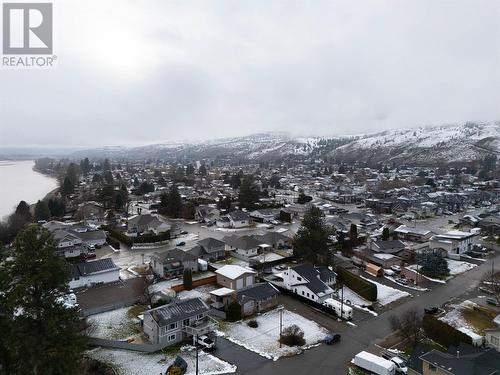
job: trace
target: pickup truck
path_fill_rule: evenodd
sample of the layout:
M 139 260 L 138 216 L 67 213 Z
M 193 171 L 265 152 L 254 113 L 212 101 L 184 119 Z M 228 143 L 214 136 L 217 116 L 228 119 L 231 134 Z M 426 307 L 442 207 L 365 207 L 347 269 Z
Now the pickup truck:
M 198 345 L 204 349 L 206 351 L 210 351 L 215 350 L 216 346 L 215 342 L 207 336 L 205 335 L 198 337 L 198 342 L 197 340 Z

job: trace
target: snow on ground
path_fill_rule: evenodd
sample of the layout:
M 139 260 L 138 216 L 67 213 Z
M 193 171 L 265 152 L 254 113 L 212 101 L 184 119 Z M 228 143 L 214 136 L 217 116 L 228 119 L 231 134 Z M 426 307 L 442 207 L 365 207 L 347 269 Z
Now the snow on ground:
M 383 276 L 387 279 L 401 286 L 406 288 L 415 290 L 420 291 L 427 291 L 430 289 L 426 288 L 423 288 L 416 285 L 414 285 L 411 283 L 405 285 L 397 281 L 394 277 L 390 276 Z
M 92 337 L 107 339 L 125 339 L 133 334 L 137 333 L 136 324 L 133 318 L 129 317 L 128 313 L 129 307 L 128 307 L 118 309 L 89 316 L 87 319 L 91 327 L 88 334 Z
M 438 319 L 452 326 L 458 330 L 472 338 L 474 342 L 479 342 L 483 338 L 476 329 L 469 324 L 462 314 L 462 310 L 470 308 L 476 304 L 472 302 L 467 300 L 458 305 L 450 305 L 451 309 Z
M 258 328 L 252 328 L 247 325 L 247 321 L 242 321 L 235 323 L 229 323 L 220 334 L 235 343 L 259 354 L 260 355 L 269 359 L 276 360 L 284 356 L 289 356 L 297 354 L 303 350 L 320 343 L 325 337 L 328 332 L 325 328 L 321 327 L 316 323 L 288 310 L 282 310 L 282 325 L 283 329 L 293 324 L 295 324 L 303 330 L 306 343 L 303 347 L 289 347 L 284 345 L 280 349 L 279 344 L 280 320 L 280 311 L 276 309 L 253 318 L 258 322 Z
M 366 278 L 362 276 L 360 276 L 364 279 L 373 283 L 377 286 L 377 302 L 382 305 L 386 305 L 399 299 L 406 297 L 411 295 L 408 292 L 402 291 L 398 289 L 390 287 L 385 285 Z
M 446 281 L 439 279 L 435 279 L 422 274 L 423 273 L 417 272 L 418 265 L 412 265 L 405 267 L 405 268 L 412 271 L 416 273 L 420 276 L 427 279 L 428 280 L 438 283 L 442 283 L 442 284 L 446 283 Z
M 352 306 L 357 309 L 362 310 L 374 316 L 379 316 L 376 312 L 371 310 L 363 306 L 371 306 L 373 303 L 363 298 L 347 287 L 343 285 L 343 297 L 345 303 Z M 341 300 L 342 295 L 340 290 L 335 292 L 338 300 Z
M 462 261 L 453 260 L 451 259 L 447 259 L 449 270 L 450 268 L 450 275 L 453 276 L 466 272 L 478 266 L 475 264 Z
M 97 348 L 86 352 L 90 357 L 108 363 L 118 370 L 119 375 L 165 374 L 168 367 L 174 360 L 177 354 L 170 354 L 166 355 L 162 353 L 149 354 L 132 351 L 102 348 Z M 199 374 L 207 375 L 214 374 L 223 374 L 236 372 L 236 366 L 230 364 L 202 351 L 199 351 Z M 195 354 L 192 346 L 188 349 L 183 347 L 179 354 L 188 364 L 186 375 L 195 374 Z
M 210 292 L 218 288 L 214 285 L 207 285 L 205 286 L 201 286 L 191 290 L 185 290 L 178 293 L 177 296 L 180 300 L 192 299 L 193 298 L 198 298 L 198 297 L 205 301 L 210 298 Z

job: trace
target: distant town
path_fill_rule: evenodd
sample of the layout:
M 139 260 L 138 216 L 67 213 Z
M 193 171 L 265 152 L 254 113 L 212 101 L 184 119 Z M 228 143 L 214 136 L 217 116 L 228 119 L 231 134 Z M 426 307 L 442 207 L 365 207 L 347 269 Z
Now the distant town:
M 48 235 L 47 246 L 68 268 L 65 290 L 56 299 L 64 308 L 78 315 L 80 338 L 85 338 L 84 358 L 88 365 L 120 373 L 177 374 L 253 373 L 268 374 L 306 373 L 312 364 L 332 363 L 351 374 L 497 374 L 500 370 L 500 259 L 500 173 L 495 155 L 484 158 L 474 165 L 413 166 L 378 163 L 377 167 L 312 158 L 284 162 L 235 160 L 229 156 L 188 161 L 156 160 L 133 160 L 122 158 L 38 159 L 34 169 L 58 179 L 60 187 L 32 206 L 23 201 L 0 227 L 1 240 L 18 263 L 24 231 Z

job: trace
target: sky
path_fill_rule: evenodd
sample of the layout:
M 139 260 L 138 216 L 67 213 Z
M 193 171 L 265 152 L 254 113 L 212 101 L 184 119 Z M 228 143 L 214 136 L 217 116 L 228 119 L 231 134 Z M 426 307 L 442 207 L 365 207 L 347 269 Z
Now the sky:
M 0 69 L 0 147 L 56 147 L 136 145 L 174 141 L 210 139 L 271 131 L 283 131 L 295 135 L 337 135 L 367 133 L 386 129 L 478 121 L 498 121 L 500 117 L 500 3 L 495 0 L 360 0 L 330 1 L 226 0 L 215 1 L 167 0 L 54 0 L 54 52 L 57 56 L 57 66 L 52 69 Z

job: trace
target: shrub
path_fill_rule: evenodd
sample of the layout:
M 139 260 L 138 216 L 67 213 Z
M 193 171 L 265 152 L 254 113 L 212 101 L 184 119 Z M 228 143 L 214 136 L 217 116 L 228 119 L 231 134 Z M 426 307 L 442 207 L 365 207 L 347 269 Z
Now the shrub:
M 423 328 L 428 338 L 429 338 L 448 348 L 448 347 L 452 345 L 457 346 L 462 342 L 472 344 L 472 338 L 456 329 L 448 324 L 444 322 L 439 320 L 431 315 L 424 315 L 423 320 Z
M 116 249 L 120 249 L 120 243 L 116 238 L 109 236 L 107 236 L 106 240 L 109 245 Z
M 185 268 L 183 274 L 183 285 L 185 290 L 191 290 L 192 288 L 192 272 L 190 268 Z
M 293 325 L 287 327 L 283 330 L 280 338 L 280 342 L 285 345 L 290 346 L 301 346 L 305 344 L 304 333 L 297 325 L 293 324 Z
M 259 326 L 258 322 L 254 319 L 250 320 L 247 324 L 249 327 L 253 328 L 257 328 Z
M 362 297 L 369 301 L 373 302 L 377 300 L 377 286 L 371 282 L 362 278 L 359 276 L 352 273 L 341 267 L 337 267 L 337 273 L 339 278 L 341 282 L 358 294 Z
M 226 318 L 227 320 L 232 322 L 236 321 L 241 320 L 241 305 L 235 300 L 228 305 L 226 309 Z

